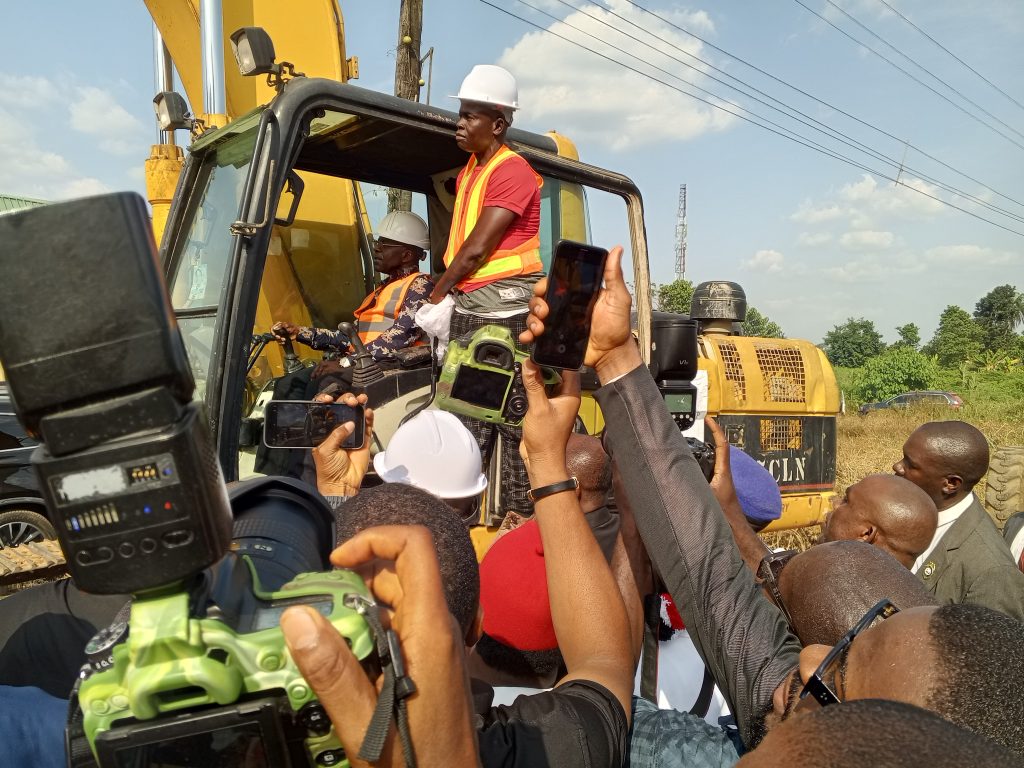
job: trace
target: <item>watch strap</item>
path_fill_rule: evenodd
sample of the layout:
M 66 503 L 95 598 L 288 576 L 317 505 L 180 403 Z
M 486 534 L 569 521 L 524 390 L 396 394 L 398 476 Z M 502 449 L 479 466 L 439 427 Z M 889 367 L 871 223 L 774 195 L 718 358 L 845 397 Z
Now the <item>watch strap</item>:
M 534 489 L 530 489 L 527 494 L 528 499 L 534 503 L 542 499 L 555 494 L 567 491 L 576 491 L 580 485 L 577 477 L 573 476 L 566 480 L 554 483 Z

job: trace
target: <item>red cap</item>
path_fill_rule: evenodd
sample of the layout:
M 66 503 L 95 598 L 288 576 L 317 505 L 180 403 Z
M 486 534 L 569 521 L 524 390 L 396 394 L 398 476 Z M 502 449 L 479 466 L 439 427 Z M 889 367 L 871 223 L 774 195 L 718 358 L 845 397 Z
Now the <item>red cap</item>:
M 551 616 L 542 543 L 538 526 L 535 520 L 531 520 L 497 539 L 489 549 L 480 566 L 480 602 L 484 612 L 483 631 L 499 642 L 522 651 L 550 650 L 558 647 Z

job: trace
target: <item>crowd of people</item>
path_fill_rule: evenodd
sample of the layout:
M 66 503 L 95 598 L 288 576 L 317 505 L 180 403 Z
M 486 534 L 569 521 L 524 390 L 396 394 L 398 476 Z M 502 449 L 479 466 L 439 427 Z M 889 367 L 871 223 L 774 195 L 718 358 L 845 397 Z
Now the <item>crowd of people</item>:
M 925 423 L 909 435 L 890 475 L 872 475 L 845 489 L 823 526 L 822 541 L 803 552 L 773 552 L 756 532 L 782 513 L 778 485 L 756 461 L 730 444 L 713 418 L 704 426 L 717 451 L 710 481 L 671 416 L 631 334 L 631 303 L 618 248 L 611 250 L 595 307 L 585 361 L 601 382 L 595 393 L 606 423 L 600 438 L 575 433 L 581 399 L 579 374 L 567 370 L 553 388 L 530 360 L 521 367 L 529 408 L 521 428 L 501 427 L 504 524 L 485 548 L 471 537 L 497 427 L 427 409 L 405 423 L 371 462 L 374 412 L 365 394 L 321 392 L 314 399 L 365 406 L 365 439 L 357 450 L 342 447 L 355 425 L 344 423 L 308 456 L 319 494 L 310 497 L 330 510 L 336 526 L 330 564 L 360 573 L 398 638 L 412 692 L 405 700 L 412 749 L 418 765 L 600 766 L 1011 766 L 1024 764 L 1024 573 L 972 490 L 988 469 L 988 441 L 975 427 L 959 421 Z M 439 340 L 496 322 L 513 330 L 524 350 L 545 332 L 548 313 L 537 238 L 540 179 L 504 141 L 518 98 L 498 68 L 479 68 L 464 82 L 457 140 L 471 158 L 459 181 L 445 274 L 433 280 L 417 270 L 429 242 L 423 221 L 392 214 L 376 243 L 377 268 L 389 277 L 357 313 L 360 334 L 378 360 L 425 341 L 423 327 Z M 89 638 L 122 611 L 126 596 L 91 597 L 64 580 L 23 590 L 0 605 L 0 726 L 8 756 L 32 755 L 24 765 L 61 765 L 64 710 Z M 353 766 L 366 764 L 359 754 L 382 694 L 338 631 L 312 606 L 284 610 L 280 623 L 291 657 L 321 701 Z M 349 340 L 330 331 L 281 323 L 278 332 L 314 346 L 347 354 Z M 407 757 L 392 727 L 377 765 L 400 765 Z M 247 498 L 244 481 L 230 492 L 236 501 Z M 371 465 L 380 484 L 367 482 Z

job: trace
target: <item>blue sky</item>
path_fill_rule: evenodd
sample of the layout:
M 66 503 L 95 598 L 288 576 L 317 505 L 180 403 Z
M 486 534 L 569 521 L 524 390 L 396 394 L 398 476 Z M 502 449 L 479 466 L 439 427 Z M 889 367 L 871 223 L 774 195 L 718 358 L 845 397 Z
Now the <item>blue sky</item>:
M 733 279 L 744 285 L 750 301 L 782 325 L 787 334 L 817 340 L 851 315 L 871 318 L 889 341 L 897 325 L 915 321 L 928 339 L 944 306 L 955 303 L 969 310 L 991 287 L 1008 282 L 1024 289 L 1024 235 L 1009 233 L 913 191 L 917 189 L 1022 233 L 1024 228 L 1024 151 L 1024 108 L 997 92 L 901 20 L 879 0 L 799 0 L 810 8 L 885 54 L 971 113 L 982 117 L 1011 139 L 1003 138 L 847 38 L 793 0 L 728 0 L 688 4 L 651 0 L 527 0 L 557 18 L 556 22 L 516 0 L 494 0 L 494 4 L 682 89 L 676 74 L 714 93 L 707 99 L 742 114 L 758 113 L 881 172 L 876 176 L 798 145 L 499 12 L 478 0 L 427 0 L 422 47 L 436 47 L 432 101 L 444 107 L 473 63 L 498 62 L 512 70 L 521 84 L 517 126 L 539 131 L 555 129 L 575 139 L 583 160 L 632 176 L 643 193 L 654 282 L 673 279 L 674 236 L 679 184 L 688 184 L 688 279 Z M 55 199 L 118 189 L 143 190 L 143 163 L 156 136 L 152 118 L 152 26 L 142 0 L 97 0 L 87 3 L 8 4 L 0 34 L 4 86 L 0 90 L 0 192 Z M 886 0 L 891 5 L 1023 105 L 1024 4 L 1014 0 Z M 398 0 L 342 0 L 349 54 L 360 57 L 360 85 L 388 92 L 392 89 Z M 894 160 L 869 159 L 709 79 L 736 77 Z M 897 138 L 889 138 L 767 78 L 676 28 L 681 28 Z M 609 245 L 627 238 L 622 215 L 603 215 L 608 202 L 595 200 L 594 235 Z M 837 6 L 923 67 L 901 58 L 844 15 Z M 965 103 L 929 74 L 961 91 L 978 106 Z M 683 55 L 684 50 L 722 71 L 723 75 Z M 933 183 L 938 181 L 974 198 L 959 197 Z M 643 13 L 637 6 L 653 10 L 671 24 Z M 983 206 L 1004 208 L 1018 220 Z

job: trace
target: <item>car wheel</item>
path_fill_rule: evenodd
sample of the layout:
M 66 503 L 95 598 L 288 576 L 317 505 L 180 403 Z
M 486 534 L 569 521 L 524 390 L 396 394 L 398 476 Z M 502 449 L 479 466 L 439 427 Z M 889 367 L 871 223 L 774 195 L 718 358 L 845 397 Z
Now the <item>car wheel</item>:
M 30 542 L 56 539 L 56 532 L 49 520 L 39 513 L 26 509 L 10 509 L 0 512 L 0 549 L 23 545 Z
M 1018 446 L 1001 447 L 994 452 L 990 464 L 986 487 L 985 501 L 987 506 L 993 511 L 998 522 L 1002 524 L 1015 512 L 1024 511 L 1024 447 Z

